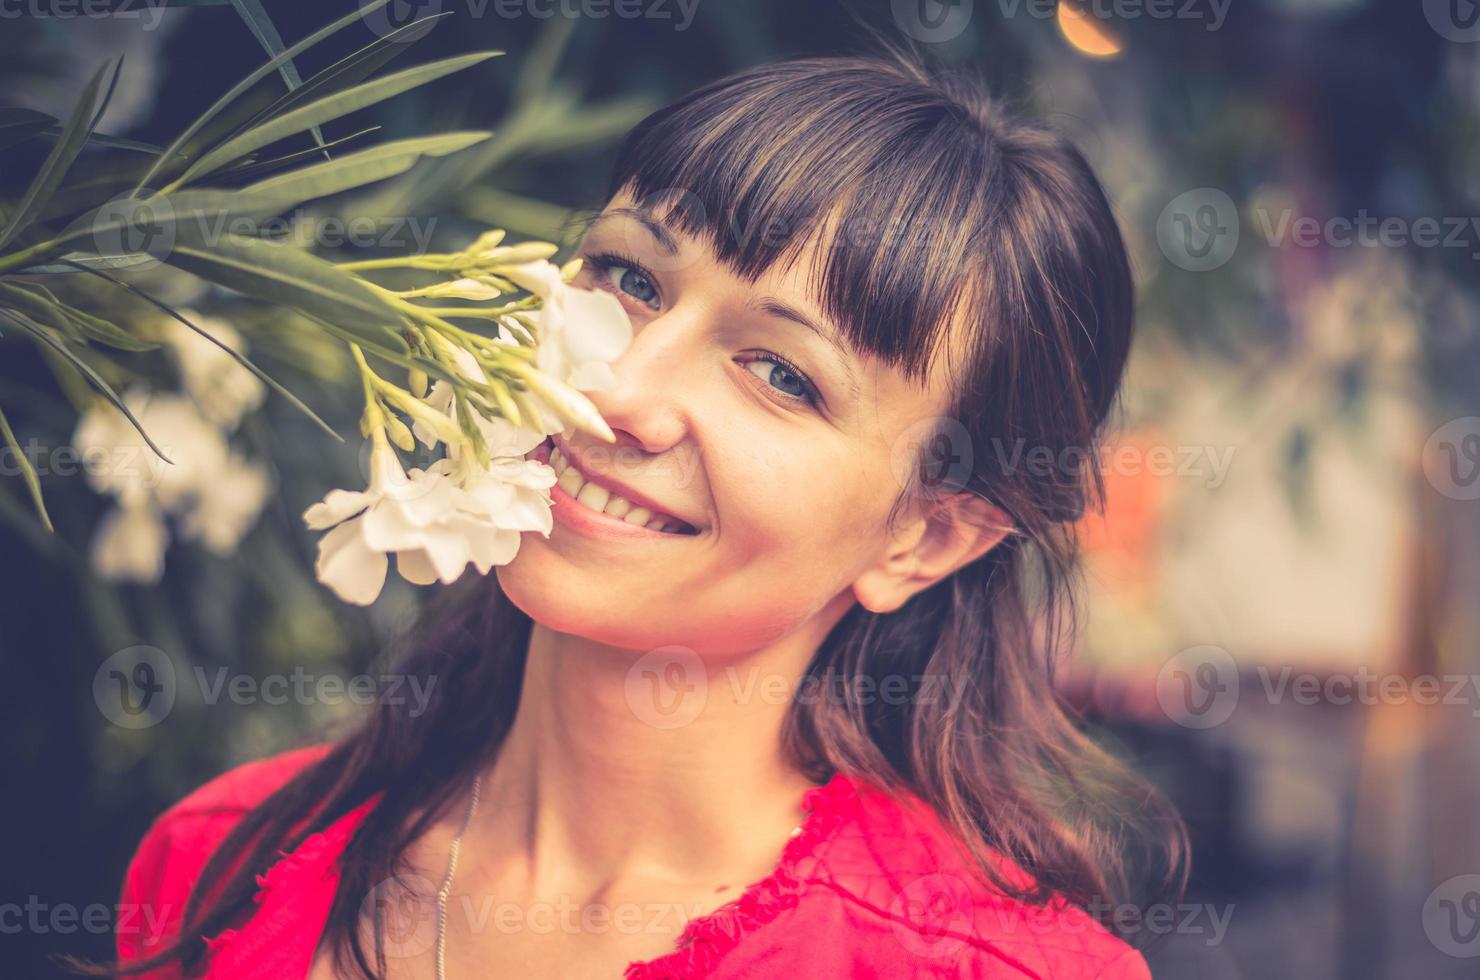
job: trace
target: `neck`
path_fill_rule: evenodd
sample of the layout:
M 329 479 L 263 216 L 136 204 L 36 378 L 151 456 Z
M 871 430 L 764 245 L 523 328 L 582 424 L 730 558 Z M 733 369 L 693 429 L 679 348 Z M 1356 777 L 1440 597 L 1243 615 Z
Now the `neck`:
M 751 868 L 770 869 L 792 828 L 801 821 L 800 797 L 810 783 L 784 756 L 782 729 L 798 682 L 820 638 L 791 636 L 760 652 L 713 665 L 678 647 L 672 656 L 619 649 L 534 624 L 516 718 L 495 762 L 485 774 L 480 834 L 522 870 L 530 888 L 598 891 L 617 882 L 636 880 L 704 880 Z

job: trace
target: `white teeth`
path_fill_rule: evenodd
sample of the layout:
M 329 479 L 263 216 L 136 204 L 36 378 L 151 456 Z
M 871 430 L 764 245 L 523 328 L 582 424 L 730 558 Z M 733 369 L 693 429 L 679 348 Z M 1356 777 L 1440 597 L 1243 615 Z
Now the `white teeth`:
M 682 528 L 681 524 L 646 508 L 640 507 L 594 483 L 588 483 L 557 447 L 552 447 L 548 463 L 556 472 L 558 486 L 579 503 L 589 509 L 621 519 L 630 524 L 660 531 L 677 532 Z
M 580 490 L 576 499 L 582 504 L 595 511 L 603 512 L 612 495 L 608 490 L 594 483 L 587 483 Z

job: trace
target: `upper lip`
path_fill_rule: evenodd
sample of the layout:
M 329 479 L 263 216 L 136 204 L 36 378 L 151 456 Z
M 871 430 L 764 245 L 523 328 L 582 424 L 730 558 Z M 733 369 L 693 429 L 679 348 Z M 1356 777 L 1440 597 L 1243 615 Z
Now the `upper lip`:
M 633 504 L 677 519 L 686 523 L 697 530 L 703 530 L 704 526 L 701 522 L 668 505 L 605 474 L 593 472 L 585 460 L 580 459 L 581 449 L 572 449 L 562 438 L 551 436 L 552 444 L 559 448 L 568 463 L 576 467 L 582 477 L 616 495 L 624 498 Z

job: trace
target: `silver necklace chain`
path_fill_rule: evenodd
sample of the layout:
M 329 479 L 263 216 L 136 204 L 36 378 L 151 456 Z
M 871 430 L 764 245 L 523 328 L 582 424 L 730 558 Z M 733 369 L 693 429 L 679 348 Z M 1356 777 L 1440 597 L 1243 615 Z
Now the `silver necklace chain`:
M 470 799 L 459 830 L 450 844 L 446 872 L 436 897 L 435 966 L 436 980 L 446 980 L 445 961 L 447 906 L 456 872 L 462 840 L 478 807 L 481 794 L 482 771 L 474 780 Z
M 474 781 L 469 802 L 457 834 L 450 844 L 446 871 L 436 897 L 435 962 L 435 980 L 446 980 L 445 961 L 447 907 L 457 868 L 462 840 L 479 805 L 483 773 L 479 772 Z M 795 836 L 801 833 L 803 825 L 799 824 L 792 829 L 789 836 Z

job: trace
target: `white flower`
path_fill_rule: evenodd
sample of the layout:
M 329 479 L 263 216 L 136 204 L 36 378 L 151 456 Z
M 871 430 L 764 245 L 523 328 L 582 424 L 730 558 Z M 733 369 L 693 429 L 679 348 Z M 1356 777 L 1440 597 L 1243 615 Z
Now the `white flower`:
M 232 453 L 210 484 L 210 490 L 197 494 L 192 505 L 183 515 L 182 530 L 184 537 L 201 540 L 212 552 L 223 556 L 232 553 L 242 537 L 260 514 L 272 489 L 272 481 L 265 468 Z
M 501 270 L 503 275 L 542 299 L 537 322 L 538 336 L 537 365 L 543 373 L 578 390 L 610 390 L 616 382 L 610 365 L 632 344 L 632 328 L 630 319 L 618 300 L 608 292 L 574 288 L 563 281 L 559 268 L 545 259 Z
M 395 553 L 399 573 L 414 584 L 450 583 L 461 577 L 470 561 L 481 574 L 514 559 L 522 531 L 535 530 L 548 535 L 552 527 L 548 489 L 554 482 L 554 472 L 542 464 L 504 458 L 485 471 L 468 459 L 443 458 L 424 470 L 415 467 L 407 474 L 381 431 L 372 434 L 370 483 L 366 492 L 333 490 L 303 514 L 310 529 L 330 529 L 319 544 L 317 577 L 346 601 L 367 606 L 381 593 L 387 571 L 389 554 Z
M 260 379 L 219 346 L 173 318 L 160 321 L 160 335 L 175 357 L 186 389 L 197 402 L 206 418 L 229 431 L 235 429 L 245 413 L 258 407 L 264 399 L 266 388 Z M 239 353 L 244 353 L 246 345 L 239 332 L 224 320 L 200 315 L 192 310 L 183 310 L 182 315 L 222 344 Z
M 193 400 L 177 393 L 153 393 L 135 387 L 124 394 L 123 401 L 171 462 L 167 462 L 145 443 L 137 429 L 113 406 L 100 400 L 81 416 L 72 441 L 83 462 L 88 482 L 96 491 L 114 496 L 122 506 L 101 523 L 92 551 L 93 566 L 105 577 L 157 582 L 168 536 L 163 517 L 168 513 L 182 514 L 184 535 L 200 539 L 217 554 L 230 553 L 258 516 L 272 487 L 266 470 L 231 453 L 222 431 L 206 420 Z
M 152 501 L 145 498 L 112 509 L 105 515 L 95 534 L 91 550 L 91 560 L 96 572 L 107 578 L 153 584 L 161 578 L 168 535 L 162 515 Z

